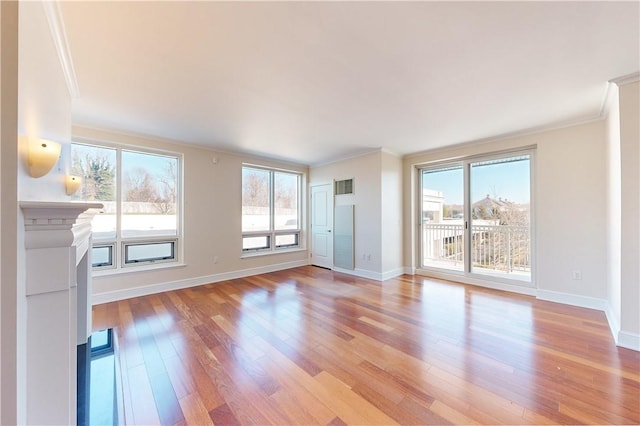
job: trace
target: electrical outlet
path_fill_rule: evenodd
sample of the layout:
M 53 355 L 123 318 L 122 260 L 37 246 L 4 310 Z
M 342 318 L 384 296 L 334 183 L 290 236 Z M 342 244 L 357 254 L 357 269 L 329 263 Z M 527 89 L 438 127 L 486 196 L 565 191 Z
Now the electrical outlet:
M 213 259 L 213 263 L 216 264 L 218 263 L 219 259 L 219 257 L 218 256 L 214 256 Z
M 582 280 L 582 274 L 580 270 L 573 270 L 572 273 L 572 279 L 575 280 Z

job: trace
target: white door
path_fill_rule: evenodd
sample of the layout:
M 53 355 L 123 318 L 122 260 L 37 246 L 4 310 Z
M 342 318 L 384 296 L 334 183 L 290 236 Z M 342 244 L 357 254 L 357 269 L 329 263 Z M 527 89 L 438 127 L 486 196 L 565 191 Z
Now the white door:
M 332 269 L 333 265 L 333 184 L 325 184 L 311 187 L 311 263 L 314 265 Z

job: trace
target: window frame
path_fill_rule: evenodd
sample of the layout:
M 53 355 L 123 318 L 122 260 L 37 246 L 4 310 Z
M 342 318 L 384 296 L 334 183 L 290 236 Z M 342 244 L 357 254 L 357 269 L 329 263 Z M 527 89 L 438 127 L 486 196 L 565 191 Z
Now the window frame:
M 162 266 L 175 266 L 183 263 L 183 197 L 184 190 L 183 185 L 184 157 L 183 153 L 134 145 L 116 143 L 86 138 L 74 137 L 71 142 L 71 163 L 73 159 L 73 145 L 77 145 L 116 150 L 115 177 L 115 191 L 116 219 L 116 225 L 115 238 L 98 238 L 92 237 L 92 248 L 110 247 L 111 253 L 111 264 L 92 265 L 93 272 L 109 274 L 131 272 L 137 269 L 147 269 L 151 266 L 158 264 Z M 149 236 L 145 237 L 124 237 L 122 227 L 123 180 L 122 157 L 123 151 L 141 154 L 153 155 L 173 158 L 177 160 L 176 181 L 176 235 Z M 151 244 L 168 243 L 173 244 L 173 259 L 151 259 L 144 261 L 126 263 L 127 246 L 145 243 Z
M 439 276 L 447 278 L 455 277 L 455 279 L 484 280 L 490 279 L 495 282 L 523 287 L 536 287 L 536 245 L 535 188 L 536 182 L 535 178 L 536 146 L 528 146 L 513 149 L 475 154 L 454 159 L 438 160 L 413 165 L 417 174 L 416 179 L 417 184 L 414 189 L 418 200 L 422 200 L 422 172 L 443 169 L 451 167 L 461 167 L 463 171 L 464 201 L 464 262 L 461 270 L 440 267 L 424 264 L 424 249 L 422 225 L 422 202 L 416 202 L 416 216 L 419 222 L 417 227 L 416 246 L 416 273 L 422 275 Z M 471 244 L 471 234 L 472 214 L 470 189 L 472 184 L 470 175 L 472 163 L 498 160 L 519 156 L 528 156 L 529 163 L 529 185 L 530 195 L 529 228 L 530 272 L 529 279 L 520 279 L 510 274 L 496 274 L 473 271 L 470 248 Z
M 241 257 L 248 257 L 263 254 L 269 254 L 287 251 L 303 249 L 302 238 L 302 215 L 303 173 L 301 172 L 246 163 L 243 163 L 241 168 L 241 175 L 246 169 L 250 169 L 269 172 L 269 230 L 259 231 L 245 231 L 241 229 Z M 298 226 L 294 229 L 275 229 L 275 173 L 281 173 L 295 176 L 297 181 L 297 197 L 296 201 L 297 211 L 297 217 L 296 222 Z M 254 248 L 244 248 L 244 242 L 245 238 L 254 238 L 257 237 L 266 237 L 267 241 L 267 245 Z M 290 244 L 276 245 L 277 237 L 284 235 L 293 235 L 296 242 L 295 244 Z M 243 191 L 243 177 L 241 176 L 241 191 Z M 241 200 L 241 211 L 245 208 Z

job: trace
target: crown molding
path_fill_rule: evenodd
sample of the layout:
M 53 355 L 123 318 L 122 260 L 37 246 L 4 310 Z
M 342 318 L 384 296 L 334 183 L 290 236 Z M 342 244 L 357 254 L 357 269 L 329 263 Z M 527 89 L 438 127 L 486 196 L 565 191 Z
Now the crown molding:
M 380 152 L 388 154 L 401 159 L 403 158 L 403 154 L 399 153 L 396 151 L 389 148 L 384 147 L 380 149 Z
M 610 80 L 607 84 L 607 88 L 604 95 L 601 105 L 600 112 L 599 116 L 603 118 L 607 117 L 612 106 L 617 101 L 618 97 L 617 92 L 618 94 L 618 86 Z
M 182 153 L 177 147 L 183 147 L 201 150 L 217 154 L 233 156 L 240 158 L 242 162 L 253 161 L 263 161 L 269 163 L 263 165 L 276 168 L 292 167 L 299 171 L 299 169 L 305 170 L 310 167 L 306 164 L 297 162 L 278 157 L 270 157 L 249 151 L 244 151 L 228 149 L 201 143 L 188 142 L 155 135 L 123 130 L 107 127 L 102 127 L 85 124 L 72 123 L 71 133 L 72 135 L 71 141 L 91 143 L 96 142 L 110 146 L 149 147 L 149 144 L 155 150 L 162 150 L 173 153 Z M 141 145 L 138 143 L 132 143 L 122 139 L 140 139 L 145 142 Z M 158 148 L 157 142 L 171 146 L 171 148 Z M 97 135 L 91 135 L 91 133 L 97 133 Z
M 640 71 L 636 71 L 636 72 L 615 78 L 611 80 L 609 80 L 610 83 L 614 83 L 619 86 L 628 84 L 640 81 Z
M 409 159 L 421 157 L 425 155 L 440 152 L 446 152 L 460 148 L 478 145 L 488 144 L 500 141 L 518 138 L 562 129 L 591 123 L 603 120 L 606 116 L 601 115 L 603 108 L 597 115 L 581 117 L 574 119 L 552 123 L 550 124 L 532 127 L 512 132 L 505 133 L 490 137 L 443 146 L 410 154 L 404 156 L 403 159 Z
M 353 159 L 367 156 L 376 153 L 383 151 L 381 148 L 376 148 L 374 149 L 367 149 L 363 151 L 359 151 L 355 152 L 350 155 L 347 155 L 326 161 L 326 162 L 313 163 L 309 165 L 310 169 L 327 166 L 333 164 Z
M 42 2 L 49 25 L 53 41 L 56 48 L 69 93 L 72 99 L 79 98 L 79 90 L 65 29 L 62 13 L 59 1 L 55 0 L 53 1 L 44 1 Z

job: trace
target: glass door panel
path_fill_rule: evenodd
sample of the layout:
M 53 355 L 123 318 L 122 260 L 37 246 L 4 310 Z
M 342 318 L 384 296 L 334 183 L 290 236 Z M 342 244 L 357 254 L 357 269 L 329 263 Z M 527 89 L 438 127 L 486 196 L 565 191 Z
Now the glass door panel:
M 519 155 L 470 163 L 470 180 L 471 215 L 470 240 L 471 272 L 476 273 L 504 276 L 508 274 L 509 278 L 531 281 L 530 196 L 530 155 Z
M 421 240 L 422 266 L 464 271 L 464 169 L 462 164 L 437 169 L 421 170 Z

